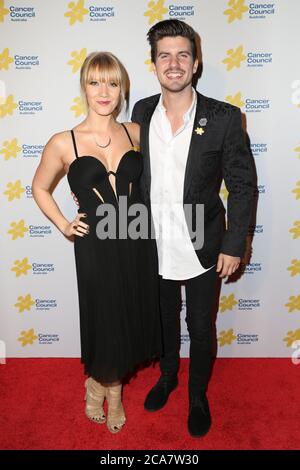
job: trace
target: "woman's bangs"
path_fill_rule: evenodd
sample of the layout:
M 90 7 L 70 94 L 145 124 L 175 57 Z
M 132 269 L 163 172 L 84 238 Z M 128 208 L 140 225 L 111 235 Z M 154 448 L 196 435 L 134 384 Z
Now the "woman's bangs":
M 101 62 L 96 64 L 91 64 L 88 71 L 87 76 L 86 82 L 89 83 L 92 81 L 96 81 L 108 83 L 115 83 L 119 86 L 121 82 L 121 76 L 117 66 L 113 63 L 99 61 Z

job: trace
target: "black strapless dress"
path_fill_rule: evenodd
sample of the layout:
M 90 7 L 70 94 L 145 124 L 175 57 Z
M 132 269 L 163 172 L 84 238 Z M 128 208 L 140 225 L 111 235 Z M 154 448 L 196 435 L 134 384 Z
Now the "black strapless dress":
M 161 337 L 158 292 L 158 274 L 156 245 L 154 240 L 144 239 L 120 238 L 116 232 L 116 238 L 99 239 L 96 233 L 96 227 L 99 222 L 104 221 L 104 215 L 96 215 L 98 204 L 109 203 L 117 212 L 125 211 L 124 200 L 129 208 L 135 203 L 142 203 L 140 196 L 138 183 L 142 168 L 142 155 L 132 149 L 124 154 L 115 173 L 108 172 L 102 162 L 94 156 L 78 156 L 74 134 L 71 130 L 76 158 L 69 167 L 68 179 L 71 190 L 76 196 L 80 205 L 78 212 L 88 214 L 82 220 L 90 225 L 89 233 L 83 237 L 76 236 L 74 245 L 77 275 L 80 315 L 81 357 L 85 367 L 85 373 L 103 382 L 110 382 L 122 379 L 138 365 L 160 355 L 161 349 Z M 108 178 L 113 173 L 116 183 L 116 194 Z M 128 225 L 135 217 L 126 217 Z M 123 124 L 132 145 L 130 137 Z M 115 230 L 118 232 L 118 222 Z

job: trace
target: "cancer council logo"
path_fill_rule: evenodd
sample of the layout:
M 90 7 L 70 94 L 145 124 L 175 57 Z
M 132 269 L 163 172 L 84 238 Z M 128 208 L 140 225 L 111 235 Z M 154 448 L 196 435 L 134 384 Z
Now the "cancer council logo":
M 33 328 L 32 328 L 28 330 L 22 330 L 18 339 L 18 340 L 21 344 L 23 348 L 24 347 L 30 344 L 32 345 L 38 338 L 38 335 L 37 337 Z
M 219 334 L 217 339 L 220 347 L 224 347 L 226 345 L 231 345 L 233 341 L 237 339 L 237 337 L 234 333 L 234 331 L 232 328 L 228 330 L 222 330 Z
M 258 112 L 260 113 L 269 110 L 271 106 L 271 102 L 270 99 L 257 97 L 251 98 L 253 97 L 248 97 L 242 100 L 242 95 L 240 91 L 233 95 L 227 95 L 225 98 L 226 101 L 231 104 L 240 108 L 245 107 L 245 112 L 249 113 Z
M 226 65 L 226 69 L 227 71 L 231 71 L 234 67 L 239 68 L 240 68 L 242 62 L 246 60 L 246 55 L 244 55 L 244 50 L 243 52 L 244 46 L 240 45 L 235 49 L 232 48 L 227 50 L 227 57 L 221 62 Z
M 296 187 L 290 192 L 295 193 L 295 196 L 296 200 L 300 199 L 300 179 L 298 182 L 297 180 Z
M 70 107 L 70 109 L 74 114 L 74 115 L 76 118 L 80 116 L 85 113 L 85 107 L 81 97 L 77 96 L 79 97 L 74 98 L 73 101 L 74 104 Z
M 275 13 L 275 3 L 249 2 L 249 5 L 245 5 L 245 0 L 231 0 L 227 2 L 228 8 L 222 13 L 227 17 L 227 21 L 229 24 L 237 20 L 242 20 L 245 13 L 247 13 L 248 18 L 251 20 L 264 20 L 268 17 L 272 17 Z
M 13 56 L 12 58 L 9 54 L 9 50 L 8 48 L 4 48 L 2 52 L 0 54 L 0 70 L 8 70 L 11 63 L 15 62 L 14 61 Z
M 16 303 L 13 305 L 18 309 L 19 313 L 23 313 L 25 310 L 29 311 L 31 310 L 31 306 L 35 304 L 35 300 L 31 297 L 31 294 L 28 294 L 24 296 L 19 296 Z
M 27 275 L 30 269 L 32 269 L 32 265 L 29 262 L 29 261 L 28 257 L 26 257 L 21 260 L 15 260 L 13 266 L 11 267 L 11 271 L 15 273 L 16 278 L 18 278 L 23 275 Z
M 227 95 L 225 99 L 229 103 L 240 108 L 241 108 L 245 105 L 245 101 L 243 101 L 241 92 L 239 91 L 234 95 Z
M 6 187 L 7 189 L 3 193 L 7 198 L 9 202 L 13 201 L 15 199 L 20 199 L 21 195 L 25 192 L 25 188 L 23 188 L 21 184 L 21 180 L 18 180 L 14 182 L 9 182 Z
M 10 226 L 11 228 L 6 232 L 11 235 L 11 239 L 14 240 L 15 240 L 18 238 L 24 238 L 25 233 L 28 232 L 29 228 L 25 226 L 25 222 L 22 218 L 20 221 L 16 222 L 15 221 L 11 222 Z
M 149 51 L 148 57 L 149 58 L 145 60 L 144 63 L 147 67 L 149 72 L 151 73 L 154 72 L 154 66 L 151 59 L 150 53 Z
M 81 67 L 83 63 L 87 56 L 87 49 L 85 48 L 80 49 L 82 50 L 77 51 L 75 50 L 71 52 L 71 59 L 66 63 L 71 66 L 72 70 L 72 73 L 76 73 Z
M 295 220 L 293 224 L 293 227 L 290 228 L 289 231 L 292 235 L 293 240 L 294 239 L 298 239 L 300 236 L 300 220 Z
M 297 296 L 291 296 L 290 295 L 289 300 L 285 305 L 285 306 L 288 310 L 289 313 L 292 313 L 296 311 L 300 311 L 300 295 L 295 295 Z
M 74 25 L 77 21 L 82 23 L 84 19 L 85 15 L 87 15 L 89 11 L 85 8 L 84 4 L 84 0 L 78 0 L 78 2 L 77 3 L 72 1 L 73 2 L 68 3 L 68 6 L 69 10 L 63 15 L 69 20 L 69 24 L 70 26 Z
M 300 340 L 300 328 L 297 329 L 293 331 L 291 330 L 287 332 L 285 337 L 283 339 L 284 342 L 286 342 L 286 346 L 288 347 L 292 347 L 294 342 Z
M 293 277 L 300 273 L 300 260 L 296 259 L 292 259 L 294 260 L 291 260 L 291 264 L 287 269 L 289 272 L 290 270 L 290 276 Z
M 164 0 L 159 0 L 155 1 L 151 0 L 147 5 L 148 9 L 147 10 L 144 14 L 145 17 L 148 17 L 148 23 L 152 25 L 155 21 L 159 21 L 163 20 L 164 15 L 168 12 L 168 10 L 164 5 Z
M 245 0 L 231 0 L 227 3 L 229 8 L 224 11 L 223 14 L 228 17 L 227 18 L 227 23 L 231 23 L 236 20 L 242 20 L 243 18 L 244 13 L 248 11 L 249 7 L 245 5 Z
M 221 313 L 225 312 L 227 310 L 232 310 L 238 303 L 236 299 L 235 298 L 234 294 L 230 294 L 230 295 L 221 297 L 219 305 L 219 309 Z
M 14 139 L 3 141 L 2 146 L 0 149 L 0 155 L 3 155 L 5 161 L 9 160 L 11 158 L 16 158 L 18 153 L 23 149 L 19 146 L 17 138 L 12 138 Z
M 9 14 L 9 10 L 5 8 L 4 1 L 5 0 L 0 0 L 0 23 L 3 22 L 4 22 L 5 16 Z
M 247 67 L 256 68 L 262 68 L 272 63 L 273 59 L 273 53 L 267 50 L 253 51 L 249 50 L 244 53 L 244 45 L 239 45 L 236 49 L 232 48 L 227 50 L 227 57 L 223 59 L 222 63 L 226 64 L 226 70 L 229 71 L 233 70 L 235 67 L 239 69 L 242 63 L 246 61 Z
M 17 108 L 17 103 L 14 102 L 14 98 L 13 95 L 9 95 L 6 99 L 0 97 L 0 118 L 3 118 L 9 115 L 13 115 L 14 110 Z

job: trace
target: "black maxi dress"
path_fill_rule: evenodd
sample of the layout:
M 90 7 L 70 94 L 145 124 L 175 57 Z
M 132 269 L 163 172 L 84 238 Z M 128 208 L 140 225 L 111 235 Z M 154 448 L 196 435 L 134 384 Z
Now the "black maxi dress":
M 125 125 L 123 126 L 133 148 L 123 155 L 115 172 L 108 172 L 103 163 L 93 155 L 78 156 L 74 132 L 71 131 L 76 159 L 70 165 L 68 175 L 69 186 L 79 201 L 78 213 L 87 213 L 87 217 L 80 219 L 90 225 L 89 233 L 83 237 L 76 236 L 74 245 L 77 277 L 80 317 L 81 357 L 85 367 L 85 373 L 103 382 L 112 382 L 121 379 L 134 370 L 136 366 L 161 355 L 161 336 L 158 293 L 158 274 L 156 245 L 154 239 L 149 239 L 124 237 L 124 219 L 127 229 L 136 216 L 131 215 L 126 217 L 128 209 L 135 208 L 134 204 L 142 204 L 139 189 L 139 178 L 142 171 L 142 155 L 134 149 L 132 141 Z M 108 203 L 116 215 L 116 236 L 99 239 L 96 232 L 97 224 L 105 226 L 104 222 L 108 220 L 107 213 L 103 210 Z M 115 178 L 116 194 L 109 180 L 110 173 Z M 122 215 L 122 235 L 119 228 Z

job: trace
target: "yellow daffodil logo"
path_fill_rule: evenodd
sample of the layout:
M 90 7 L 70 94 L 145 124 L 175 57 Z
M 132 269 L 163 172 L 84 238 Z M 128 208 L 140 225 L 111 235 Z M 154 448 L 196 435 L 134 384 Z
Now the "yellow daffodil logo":
M 6 100 L 3 101 L 3 104 L 0 104 L 0 118 L 2 118 L 9 114 L 10 115 L 12 115 L 15 108 L 17 108 L 17 104 L 14 101 L 13 95 L 9 95 Z
M 229 193 L 226 187 L 225 186 L 220 189 L 220 194 L 223 200 L 226 201 L 228 198 Z
M 245 6 L 245 0 L 230 0 L 228 3 L 229 8 L 224 11 L 224 15 L 228 16 L 227 21 L 228 19 L 228 23 L 232 23 L 235 19 L 241 20 L 244 13 L 248 11 L 249 10 L 248 6 Z
M 5 160 L 9 160 L 11 157 L 15 158 L 17 157 L 17 153 L 21 151 L 22 150 L 21 147 L 18 146 L 18 143 L 17 138 L 15 138 L 10 141 L 7 140 L 3 142 L 3 146 L 0 150 L 0 154 L 2 154 L 3 155 Z
M 7 195 L 8 199 L 8 201 L 11 201 L 16 198 L 16 199 L 20 199 L 22 193 L 25 192 L 25 187 L 24 189 L 21 185 L 21 181 L 19 180 L 18 180 L 14 183 L 11 182 L 7 184 L 7 188 L 8 188 L 3 194 Z
M 83 22 L 84 17 L 88 12 L 88 11 L 84 6 L 84 0 L 78 0 L 78 2 L 70 2 L 68 5 L 69 11 L 68 11 L 63 15 L 68 18 L 69 18 L 69 25 L 71 26 L 77 22 L 75 21 Z
M 291 277 L 293 277 L 298 274 L 300 274 L 300 260 L 294 259 L 291 261 L 291 265 L 286 269 L 291 272 L 290 273 Z
M 0 70 L 8 70 L 10 64 L 13 63 L 13 58 L 9 56 L 9 49 L 7 48 L 5 48 L 0 55 Z
M 147 6 L 149 9 L 144 14 L 144 16 L 149 17 L 149 24 L 153 24 L 156 20 L 160 22 L 163 18 L 163 16 L 168 10 L 164 6 L 164 0 L 157 0 L 156 4 L 155 1 L 150 1 Z
M 150 56 L 150 52 L 149 54 L 149 58 L 148 59 L 144 61 L 144 64 L 148 67 L 148 71 L 150 72 L 153 72 L 154 71 L 154 67 Z
M 300 295 L 296 296 L 290 296 L 289 298 L 289 302 L 285 304 L 285 308 L 286 306 L 288 308 L 288 312 L 291 313 L 295 311 L 296 310 L 300 310 Z
M 28 312 L 31 308 L 31 306 L 35 304 L 35 301 L 32 299 L 30 294 L 25 295 L 27 296 L 19 296 L 15 305 L 19 310 L 19 313 L 23 312 L 24 310 L 28 310 Z
M 235 305 L 237 305 L 237 300 L 236 302 L 234 294 L 230 294 L 229 296 L 222 296 L 220 300 L 219 308 L 221 313 L 222 313 L 227 310 L 232 310 Z
M 4 4 L 4 0 L 0 0 L 0 22 L 4 22 L 5 15 L 9 14 L 9 10 L 5 8 Z
M 220 333 L 217 340 L 218 340 L 220 347 L 222 347 L 226 345 L 226 344 L 231 345 L 232 342 L 237 338 L 234 334 L 234 332 L 232 328 L 226 331 L 224 330 L 223 329 Z
M 28 231 L 28 229 L 25 225 L 25 223 L 23 219 L 22 219 L 18 222 L 13 222 L 10 224 L 11 228 L 11 229 L 6 232 L 12 235 L 12 240 L 14 240 L 18 238 L 18 237 L 23 238 L 24 238 L 24 234 Z
M 195 133 L 198 135 L 202 136 L 204 133 L 205 132 L 203 128 L 202 127 L 198 127 L 195 129 Z
M 292 191 L 293 194 L 294 192 L 297 200 L 300 199 L 300 180 L 296 183 L 296 186 Z
M 71 106 L 70 110 L 74 112 L 76 118 L 78 117 L 85 112 L 85 108 L 81 98 L 79 97 L 75 97 L 73 101 L 75 104 L 72 106 Z
M 238 92 L 234 95 L 227 95 L 225 99 L 229 103 L 240 108 L 242 108 L 245 104 L 245 103 L 242 99 L 242 97 L 241 92 Z
M 17 278 L 21 276 L 22 274 L 27 275 L 29 270 L 33 267 L 32 266 L 29 262 L 28 257 L 26 257 L 22 259 L 24 260 L 17 260 L 15 261 L 13 266 L 11 269 L 11 271 L 15 272 L 15 275 Z
M 227 50 L 227 55 L 228 57 L 223 60 L 222 63 L 223 63 L 227 66 L 225 70 L 230 71 L 235 67 L 240 68 L 241 62 L 245 60 L 246 60 L 246 56 L 243 53 L 243 45 L 239 45 L 235 50 L 231 49 Z
M 298 146 L 293 150 L 298 153 L 298 158 L 300 158 L 300 145 Z
M 30 329 L 26 331 L 25 330 L 21 331 L 20 336 L 18 339 L 18 341 L 20 341 L 23 347 L 29 344 L 33 344 L 34 341 L 37 340 L 38 337 L 36 336 L 33 328 Z
M 79 70 L 83 63 L 87 55 L 87 49 L 85 48 L 83 48 L 79 51 L 74 50 L 71 54 L 72 59 L 68 61 L 68 65 L 72 66 L 72 73 L 76 73 Z
M 300 221 L 298 220 L 296 221 L 295 221 L 293 225 L 295 226 L 293 227 L 288 231 L 293 234 L 293 239 L 298 239 L 296 238 L 300 237 Z
M 287 336 L 282 340 L 286 342 L 286 344 L 287 347 L 291 347 L 294 342 L 298 340 L 300 340 L 300 328 L 294 331 L 289 331 L 287 332 Z

